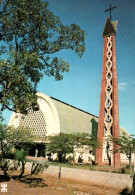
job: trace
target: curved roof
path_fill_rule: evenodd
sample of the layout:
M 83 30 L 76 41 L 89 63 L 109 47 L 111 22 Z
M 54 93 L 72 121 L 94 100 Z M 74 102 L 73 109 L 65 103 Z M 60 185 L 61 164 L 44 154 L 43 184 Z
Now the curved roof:
M 57 98 L 50 97 L 38 91 L 37 95 L 38 97 L 39 111 L 30 111 L 29 115 L 24 115 L 16 113 L 13 113 L 9 122 L 9 126 L 14 125 L 15 127 L 22 126 L 28 127 L 32 129 L 33 133 L 37 135 L 38 140 L 41 140 L 47 135 L 57 134 L 61 132 L 66 133 L 87 133 L 97 135 L 98 121 L 98 117 L 82 110 L 71 105 L 56 99 Z M 128 137 L 129 135 L 128 133 L 124 128 L 120 127 L 120 134 L 121 136 L 124 131 Z
M 38 92 L 37 95 L 38 96 L 37 101 L 39 105 L 39 110 L 37 111 L 29 110 L 28 114 L 27 115 L 23 115 L 18 113 L 13 113 L 11 117 L 9 122 L 9 126 L 16 126 L 14 127 L 22 126 L 26 128 L 28 127 L 36 137 L 36 141 L 41 141 L 45 139 L 45 137 L 51 134 L 58 134 L 60 131 L 60 125 L 58 113 L 56 108 L 53 102 L 50 97 L 42 93 Z

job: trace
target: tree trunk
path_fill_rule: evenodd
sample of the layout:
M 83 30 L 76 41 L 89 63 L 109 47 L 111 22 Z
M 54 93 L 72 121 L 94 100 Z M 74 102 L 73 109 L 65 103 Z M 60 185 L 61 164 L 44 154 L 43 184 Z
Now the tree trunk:
M 6 178 L 10 180 L 11 178 L 12 177 L 8 174 L 6 169 L 8 169 L 1 166 L 1 168 L 3 171 Z
M 38 164 L 32 163 L 31 171 L 31 175 L 34 174 L 37 168 Z
M 75 152 L 73 148 L 73 167 L 75 164 Z
M 59 166 L 58 177 L 60 180 L 61 176 L 61 166 Z
M 11 179 L 11 176 L 7 173 L 9 168 L 9 166 L 6 160 L 2 158 L 1 160 L 1 164 L 0 167 L 4 173 L 4 175 L 7 177 L 5 178 Z
M 25 168 L 25 164 L 27 164 L 23 161 L 21 161 L 22 165 L 22 170 L 20 175 L 19 176 L 20 179 L 24 173 Z
M 109 164 L 110 167 L 111 165 L 111 155 L 109 153 L 110 145 L 108 141 L 107 144 L 106 148 L 107 154 L 107 156 Z
M 132 191 L 132 195 L 135 195 L 135 172 L 133 178 Z
M 132 173 L 132 167 L 131 160 L 131 156 L 129 159 L 129 162 L 130 174 Z
M 58 157 L 59 163 L 62 163 L 62 154 L 60 153 L 58 153 Z
M 134 154 L 134 174 L 133 178 L 132 191 L 132 195 L 134 195 L 135 193 L 135 152 Z

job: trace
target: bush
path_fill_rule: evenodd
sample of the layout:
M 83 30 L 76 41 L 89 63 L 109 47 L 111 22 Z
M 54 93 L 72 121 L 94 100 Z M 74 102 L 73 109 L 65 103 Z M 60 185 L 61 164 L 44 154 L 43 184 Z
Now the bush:
M 28 153 L 26 150 L 21 150 L 17 149 L 15 153 L 15 160 L 22 161 L 24 160 Z

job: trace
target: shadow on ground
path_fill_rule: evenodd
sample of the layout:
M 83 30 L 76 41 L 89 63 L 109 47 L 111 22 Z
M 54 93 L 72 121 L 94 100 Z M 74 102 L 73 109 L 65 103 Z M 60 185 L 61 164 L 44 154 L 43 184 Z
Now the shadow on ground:
M 25 184 L 29 186 L 27 187 L 34 187 L 34 188 L 38 187 L 40 188 L 47 187 L 48 185 L 44 183 L 43 179 L 41 178 L 37 178 L 30 175 L 22 176 L 22 178 L 18 178 L 18 176 L 12 176 L 12 178 L 8 177 L 7 177 L 4 175 L 0 175 L 0 182 L 3 182 L 8 181 L 13 179 L 15 182 L 15 180 Z
M 122 195 L 131 195 L 132 194 L 131 190 L 130 190 L 127 188 L 126 188 L 122 190 L 123 191 L 118 194 Z
M 0 182 L 9 181 L 10 179 L 11 178 L 4 176 L 6 175 L 0 175 Z
M 24 177 L 19 180 L 22 184 L 23 183 L 29 185 L 29 187 L 34 187 L 34 188 L 38 187 L 43 188 L 43 187 L 47 187 L 48 185 L 44 183 L 42 178 L 38 178 L 28 177 Z

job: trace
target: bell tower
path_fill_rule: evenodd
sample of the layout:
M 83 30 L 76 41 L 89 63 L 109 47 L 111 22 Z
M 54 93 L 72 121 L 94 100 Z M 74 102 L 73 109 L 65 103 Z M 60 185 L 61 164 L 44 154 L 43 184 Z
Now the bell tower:
M 109 137 L 111 136 L 115 138 L 119 138 L 119 122 L 118 101 L 118 97 L 117 78 L 116 57 L 115 42 L 115 38 L 117 27 L 117 21 L 111 21 L 111 10 L 115 8 L 117 8 L 110 5 L 110 8 L 105 11 L 110 11 L 110 18 L 107 17 L 107 18 L 103 33 L 104 42 L 103 55 L 102 74 L 101 87 L 100 102 L 99 117 L 98 130 L 97 137 L 100 142 L 101 146 L 100 148 L 97 148 L 96 153 L 96 162 L 100 165 L 104 164 L 109 161 L 109 165 L 117 167 L 120 167 L 120 154 L 119 152 L 114 154 L 113 155 L 112 150 L 114 146 L 112 142 L 111 143 Z

